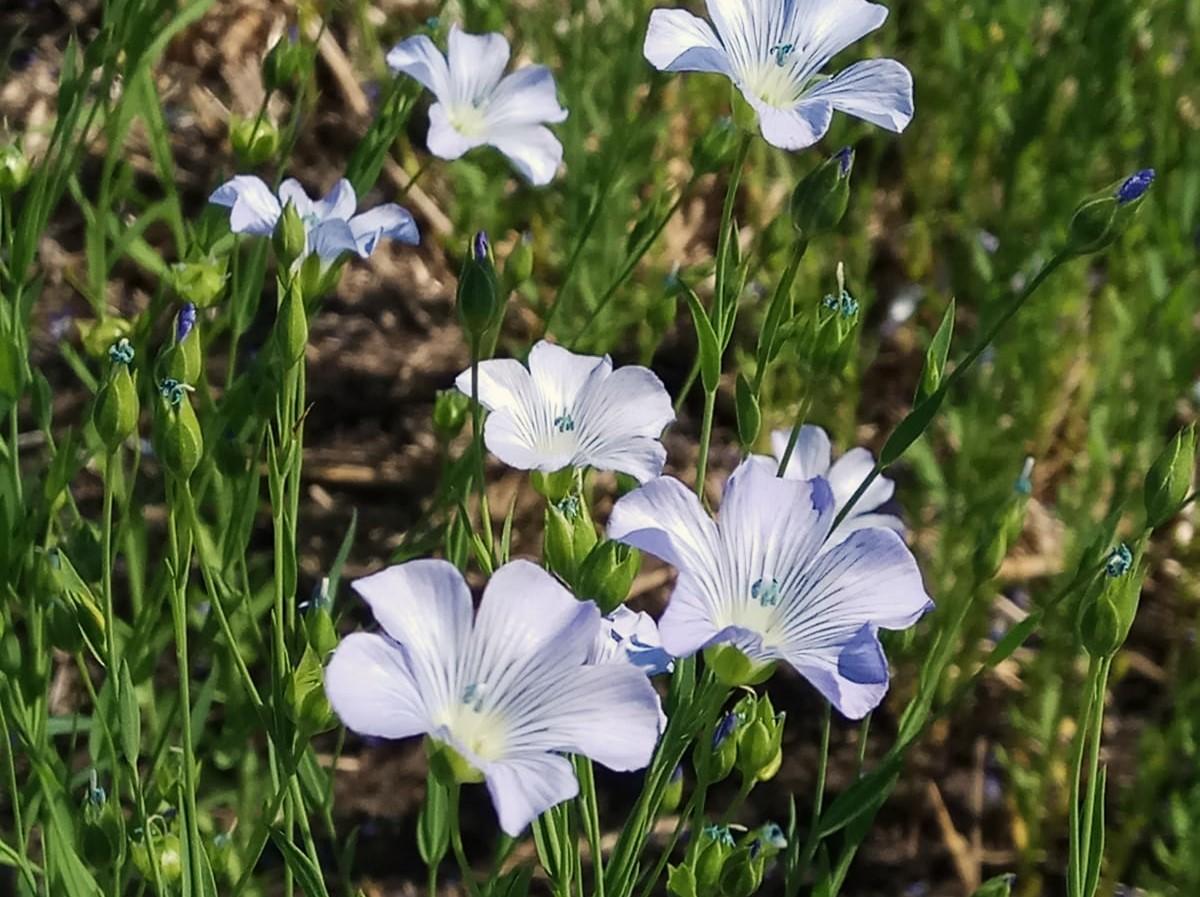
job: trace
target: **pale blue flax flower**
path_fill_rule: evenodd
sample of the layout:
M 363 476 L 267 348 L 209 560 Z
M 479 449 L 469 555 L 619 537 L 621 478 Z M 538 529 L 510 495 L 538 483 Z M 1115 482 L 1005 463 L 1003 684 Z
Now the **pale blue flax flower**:
M 858 719 L 877 706 L 888 689 L 889 673 L 877 630 L 909 628 L 932 606 L 913 555 L 891 528 L 862 528 L 822 552 L 836 513 L 835 497 L 826 479 L 796 480 L 775 477 L 775 463 L 763 457 L 750 457 L 727 480 L 718 522 L 708 516 L 694 493 L 673 477 L 659 477 L 618 500 L 608 523 L 608 536 L 652 554 L 678 568 L 678 579 L 659 626 L 665 650 L 680 658 L 712 646 L 732 646 L 760 670 L 781 659 L 801 674 L 845 716 Z
M 561 144 L 545 123 L 561 123 L 569 114 L 558 103 L 554 79 L 549 69 L 540 65 L 526 66 L 504 76 L 510 55 L 509 43 L 501 33 L 470 34 L 453 24 L 449 33 L 447 54 L 443 55 L 427 35 L 417 35 L 398 43 L 386 56 L 391 70 L 412 77 L 433 93 L 437 101 L 431 106 L 427 144 L 430 151 L 442 159 L 454 160 L 476 147 L 491 146 L 504 154 L 525 179 L 539 187 L 552 181 L 564 155 Z
M 544 340 L 532 347 L 527 367 L 514 359 L 489 359 L 478 364 L 478 399 L 489 412 L 484 429 L 486 448 L 511 467 L 548 473 L 568 467 L 618 471 L 644 482 L 660 475 L 667 455 L 660 439 L 663 429 L 675 419 L 670 397 L 658 377 L 646 367 L 631 365 L 614 370 L 611 358 L 576 354 Z M 471 370 L 461 373 L 455 382 L 460 391 L 471 396 Z
M 325 672 L 326 693 L 345 726 L 364 735 L 395 739 L 424 735 L 450 750 L 487 784 L 503 830 L 515 837 L 543 811 L 578 794 L 578 784 L 568 754 L 583 755 L 617 772 L 644 768 L 652 756 L 659 733 L 661 705 L 648 677 L 629 663 L 586 664 L 602 623 L 596 604 L 577 600 L 547 572 L 528 561 L 512 561 L 497 570 L 485 589 L 477 615 L 464 576 L 447 561 L 422 559 L 391 567 L 352 584 L 366 601 L 384 632 L 350 634 L 336 649 Z
M 411 245 L 419 244 L 418 229 L 411 213 L 397 204 L 387 203 L 356 215 L 358 202 L 354 188 L 347 179 L 339 180 L 327 196 L 313 201 L 296 179 L 283 180 L 277 195 L 257 176 L 239 175 L 224 183 L 211 194 L 209 202 L 230 208 L 230 227 L 233 232 L 262 236 L 272 235 L 287 204 L 292 204 L 304 225 L 306 237 L 304 255 L 317 254 L 324 263 L 332 264 L 348 251 L 366 259 L 384 236 Z
M 763 138 L 784 150 L 798 150 L 814 144 L 827 132 L 835 109 L 894 132 L 902 132 L 913 116 L 913 80 L 908 68 L 893 59 L 873 59 L 855 63 L 831 77 L 821 71 L 837 53 L 881 26 L 889 13 L 885 7 L 865 0 L 705 0 L 712 24 L 681 9 L 657 9 L 652 12 L 644 46 L 645 58 L 659 70 L 709 72 L 727 75 L 756 113 Z
M 860 447 L 852 448 L 833 462 L 831 442 L 825 430 L 817 425 L 804 424 L 801 428 L 784 474 L 787 479 L 807 480 L 820 476 L 826 480 L 833 496 L 835 513 L 839 512 L 874 468 L 875 460 L 870 450 Z M 833 547 L 856 530 L 873 527 L 890 529 L 903 534 L 904 524 L 896 515 L 878 510 L 894 495 L 894 482 L 880 475 L 872 483 L 825 542 L 823 550 Z M 771 444 L 776 464 L 782 462 L 790 437 L 790 430 L 777 430 L 772 433 Z
M 647 613 L 634 611 L 622 605 L 601 620 L 601 628 L 588 659 L 588 663 L 630 663 L 650 677 L 672 671 L 673 660 L 663 647 L 656 623 Z

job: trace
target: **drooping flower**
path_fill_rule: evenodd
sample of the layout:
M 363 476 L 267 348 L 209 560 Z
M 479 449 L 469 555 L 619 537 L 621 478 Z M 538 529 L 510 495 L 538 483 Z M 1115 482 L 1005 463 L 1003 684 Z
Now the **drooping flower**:
M 509 43 L 501 33 L 471 34 L 452 24 L 445 57 L 426 35 L 413 36 L 395 45 L 386 57 L 391 70 L 411 76 L 434 94 L 437 101 L 431 106 L 427 146 L 432 153 L 446 160 L 455 160 L 470 150 L 482 146 L 492 146 L 506 156 L 523 177 L 536 186 L 551 182 L 562 159 L 562 146 L 545 124 L 563 122 L 569 113 L 558 104 L 554 79 L 549 69 L 540 65 L 525 66 L 504 77 L 510 54 Z
M 622 497 L 612 509 L 607 535 L 655 555 L 679 569 L 679 576 L 659 627 L 665 649 L 680 658 L 711 646 L 730 645 L 761 670 L 777 660 L 785 661 L 817 688 L 845 716 L 859 719 L 879 703 L 888 688 L 888 667 L 878 637 L 878 629 L 906 629 L 931 607 L 913 555 L 892 529 L 861 528 L 826 551 L 821 550 L 836 512 L 833 494 L 826 479 L 797 480 L 775 477 L 775 464 L 760 456 L 744 461 L 727 481 L 718 522 L 709 518 L 694 493 L 673 477 L 661 477 Z
M 410 212 L 397 204 L 387 203 L 357 215 L 356 191 L 347 179 L 340 179 L 324 199 L 312 200 L 296 179 L 286 179 L 280 186 L 277 197 L 258 176 L 239 175 L 224 183 L 211 194 L 209 202 L 230 208 L 230 225 L 233 232 L 269 237 L 274 231 L 288 202 L 292 204 L 304 226 L 305 238 L 304 256 L 314 253 L 330 265 L 348 251 L 366 259 L 384 236 L 412 245 L 419 243 L 418 229 Z
M 667 453 L 658 437 L 675 416 L 670 398 L 658 377 L 645 367 L 631 365 L 614 370 L 610 357 L 579 355 L 543 340 L 530 351 L 528 367 L 513 359 L 492 359 L 478 365 L 478 399 L 489 412 L 483 433 L 487 448 L 504 462 L 517 469 L 552 472 L 568 467 L 620 471 L 645 482 L 661 474 Z M 456 385 L 465 395 L 471 395 L 471 370 L 458 376 Z
M 824 478 L 832 492 L 835 516 L 842 509 L 874 468 L 875 459 L 869 450 L 859 447 L 849 450 L 834 462 L 829 438 L 825 430 L 819 426 L 806 424 L 802 426 L 784 475 L 788 479 L 808 480 L 818 476 Z M 824 547 L 828 548 L 842 541 L 854 531 L 872 526 L 904 532 L 903 522 L 894 514 L 879 512 L 879 508 L 890 500 L 894 492 L 894 481 L 880 475 L 872 483 L 827 540 Z M 790 433 L 787 429 L 772 432 L 771 444 L 776 464 L 781 462 L 787 449 Z
M 630 664 L 586 665 L 601 623 L 595 603 L 578 601 L 545 571 L 527 561 L 513 561 L 498 569 L 487 585 L 477 614 L 473 614 L 471 594 L 462 575 L 448 561 L 424 559 L 391 567 L 353 583 L 384 630 L 382 634 L 355 633 L 342 640 L 326 670 L 326 690 L 334 710 L 348 728 L 365 735 L 394 739 L 425 735 L 450 750 L 486 782 L 503 830 L 514 837 L 547 808 L 575 796 L 579 788 L 567 754 L 581 754 L 617 771 L 640 769 L 649 762 L 658 736 L 661 705 L 647 677 Z
M 654 676 L 669 672 L 673 666 L 672 658 L 663 648 L 657 626 L 653 619 L 644 612 L 636 612 L 623 605 L 601 620 L 601 626 L 587 663 L 630 663 L 648 676 Z
M 682 9 L 657 9 L 652 12 L 644 46 L 645 58 L 659 70 L 713 72 L 728 76 L 757 114 L 762 135 L 769 143 L 787 150 L 799 150 L 818 141 L 828 129 L 835 109 L 895 132 L 903 131 L 913 116 L 913 81 L 907 68 L 893 59 L 873 59 L 855 63 L 830 78 L 821 71 L 836 54 L 882 25 L 889 12 L 884 6 L 862 0 L 705 0 L 712 25 Z

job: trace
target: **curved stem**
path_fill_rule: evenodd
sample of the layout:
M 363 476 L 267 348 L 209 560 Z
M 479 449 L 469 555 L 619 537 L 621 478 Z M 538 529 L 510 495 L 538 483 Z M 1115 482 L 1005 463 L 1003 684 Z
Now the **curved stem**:
M 466 856 L 461 833 L 459 806 L 461 797 L 461 785 L 455 784 L 451 789 L 447 806 L 448 822 L 452 849 L 459 867 L 464 885 L 470 897 L 480 897 L 480 892 L 471 867 Z

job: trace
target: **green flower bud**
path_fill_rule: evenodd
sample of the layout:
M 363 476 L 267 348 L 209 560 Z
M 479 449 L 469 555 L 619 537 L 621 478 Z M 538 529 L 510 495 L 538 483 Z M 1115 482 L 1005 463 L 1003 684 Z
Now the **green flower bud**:
M 739 438 L 742 445 L 747 448 L 751 448 L 757 439 L 761 428 L 761 413 L 758 396 L 754 392 L 749 382 L 743 374 L 739 373 L 736 382 L 736 409 Z
M 269 91 L 276 91 L 297 83 L 309 66 L 309 51 L 302 41 L 298 40 L 298 29 L 293 25 L 271 48 L 264 58 L 262 70 L 264 87 Z
M 532 274 L 534 257 L 531 238 L 528 234 L 523 234 L 516 242 L 505 260 L 504 273 L 507 286 L 510 291 L 528 281 Z
M 300 660 L 288 677 L 285 694 L 289 714 L 304 735 L 309 736 L 328 730 L 335 724 L 335 718 L 324 688 L 324 673 L 320 654 L 311 644 L 306 647 Z
M 853 150 L 847 147 L 825 161 L 801 180 L 794 190 L 790 202 L 790 212 L 794 229 L 800 239 L 810 240 L 837 227 L 845 213 L 848 204 L 850 175 L 853 163 Z
M 1142 582 L 1140 566 L 1140 545 L 1137 558 L 1123 542 L 1111 552 L 1105 571 L 1096 584 L 1085 595 L 1077 631 L 1087 652 L 1094 657 L 1107 657 L 1115 653 L 1126 640 L 1138 607 Z
M 757 891 L 762 882 L 764 864 L 761 859 L 755 856 L 755 851 L 748 847 L 738 847 L 726 858 L 721 870 L 720 883 L 720 891 L 723 897 L 749 897 Z
M 1152 529 L 1170 520 L 1180 509 L 1189 492 L 1196 456 L 1196 433 L 1194 424 L 1179 432 L 1162 451 L 1147 473 L 1144 484 L 1144 501 L 1147 517 L 1147 526 Z
M 608 614 L 624 603 L 640 566 L 641 556 L 637 550 L 621 543 L 606 540 L 598 543 L 588 552 L 579 568 L 575 585 L 578 598 L 596 601 L 602 613 Z
M 303 359 L 308 339 L 308 325 L 307 314 L 301 293 L 294 283 L 286 289 L 277 313 L 273 334 L 273 339 L 277 355 L 284 370 L 289 370 Z
M 331 613 L 326 606 L 318 606 L 309 610 L 304 618 L 306 639 L 308 643 L 319 658 L 325 658 L 336 648 L 338 640 Z
M 199 380 L 202 366 L 201 343 L 200 335 L 196 326 L 196 307 L 189 303 L 178 311 L 175 322 L 175 339 L 166 352 L 166 361 L 165 368 L 169 377 L 181 383 L 194 384 Z
M 566 582 L 573 582 L 576 571 L 576 561 L 574 551 L 573 524 L 566 514 L 555 505 L 549 505 L 545 511 L 543 535 L 543 554 L 547 567 Z
M 461 784 L 475 784 L 484 781 L 483 773 L 476 769 L 451 746 L 431 738 L 426 738 L 426 749 L 431 771 L 440 783 L 449 788 Z
M 199 261 L 175 263 L 169 270 L 170 285 L 174 292 L 182 299 L 202 309 L 214 305 L 224 290 L 227 278 L 226 264 L 224 260 L 217 260 L 210 257 Z
M 201 429 L 187 394 L 188 387 L 173 380 L 165 380 L 160 386 L 161 393 L 158 453 L 168 471 L 177 478 L 185 481 L 194 472 L 203 454 L 203 439 Z
M 139 402 L 136 387 L 127 363 L 113 362 L 108 379 L 100 388 L 93 409 L 93 425 L 108 452 L 113 452 L 136 432 L 139 414 Z M 123 340 L 124 345 L 128 345 L 128 340 Z
M 691 160 L 694 175 L 698 176 L 718 171 L 728 166 L 732 162 L 739 139 L 739 129 L 731 118 L 723 117 L 716 120 L 694 146 Z
M 270 160 L 279 149 L 280 139 L 278 128 L 264 116 L 247 119 L 234 116 L 230 121 L 230 142 L 239 163 L 242 167 L 256 167 Z
M 774 670 L 774 663 L 755 661 L 746 656 L 740 649 L 728 644 L 712 645 L 704 650 L 705 663 L 721 683 L 733 687 L 761 684 L 769 679 Z
M 710 784 L 722 781 L 732 772 L 737 758 L 738 741 L 741 733 L 742 719 L 736 709 L 723 715 L 714 726 L 707 751 L 697 750 L 694 756 L 697 774 Z
M 571 467 L 565 467 L 551 473 L 534 470 L 531 474 L 531 484 L 536 491 L 550 502 L 561 502 L 569 497 L 574 488 L 576 479 L 575 469 Z
M 472 345 L 477 345 L 484 335 L 498 320 L 504 306 L 499 300 L 492 252 L 486 233 L 480 230 L 472 240 L 462 266 L 457 291 L 457 308 L 460 321 Z
M 285 269 L 290 269 L 294 263 L 304 255 L 307 247 L 307 231 L 303 220 L 293 202 L 289 200 L 284 207 L 272 237 L 273 247 L 280 266 Z
M 433 424 L 438 436 L 447 442 L 455 438 L 462 430 L 467 419 L 470 403 L 470 398 L 456 389 L 440 390 L 435 399 L 433 414 Z
M 985 882 L 973 893 L 972 897 L 1010 897 L 1017 876 L 1012 873 L 1006 873 L 992 878 Z
M 756 779 L 759 771 L 764 768 L 772 761 L 776 749 L 770 730 L 760 721 L 755 719 L 744 728 L 739 743 L 737 765 L 744 779 Z
M 920 404 L 934 394 L 940 387 L 951 342 L 955 313 L 955 300 L 952 298 L 926 351 L 924 366 L 916 397 L 916 404 Z
M 4 673 L 5 677 L 15 681 L 21 676 L 24 670 L 21 641 L 16 632 L 8 628 L 0 639 L 0 672 Z
M 31 171 L 30 163 L 19 146 L 13 142 L 0 149 L 0 196 L 8 196 L 21 189 L 28 182 Z
M 1081 255 L 1097 252 L 1112 244 L 1127 227 L 1155 177 L 1154 169 L 1143 169 L 1103 193 L 1087 199 L 1077 207 L 1069 223 L 1066 250 L 1072 254 Z
M 683 769 L 681 765 L 677 765 L 664 791 L 658 810 L 659 815 L 665 815 L 673 813 L 680 805 L 682 798 L 684 781 L 683 776 Z
M 697 853 L 694 865 L 695 879 L 700 895 L 712 894 L 719 884 L 722 868 L 727 858 L 734 848 L 734 840 L 727 827 L 711 825 L 704 828 L 701 837 L 701 845 Z

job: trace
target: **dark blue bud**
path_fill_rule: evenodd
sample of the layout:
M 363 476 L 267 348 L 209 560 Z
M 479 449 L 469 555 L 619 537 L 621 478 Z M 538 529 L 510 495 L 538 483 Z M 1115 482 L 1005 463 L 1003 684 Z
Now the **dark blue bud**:
M 476 262 L 483 263 L 489 260 L 490 256 L 490 246 L 488 236 L 486 232 L 481 230 L 476 233 L 473 240 L 473 253 Z
M 176 337 L 177 342 L 183 342 L 194 326 L 196 319 L 196 308 L 193 303 L 189 302 L 182 306 L 177 316 Z
M 718 726 L 714 731 L 712 739 L 712 746 L 713 750 L 718 749 L 724 742 L 735 730 L 738 722 L 737 713 L 731 712 L 725 715 Z
M 1147 191 L 1154 181 L 1156 174 L 1155 169 L 1147 168 L 1139 171 L 1127 178 L 1116 192 L 1117 203 L 1124 204 L 1137 200 Z
M 851 173 L 854 159 L 854 149 L 848 146 L 843 148 L 835 154 L 834 158 L 838 161 L 840 176 L 845 177 Z

